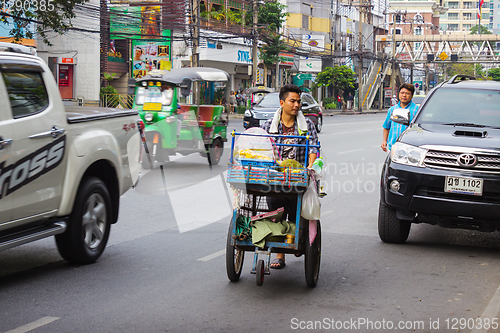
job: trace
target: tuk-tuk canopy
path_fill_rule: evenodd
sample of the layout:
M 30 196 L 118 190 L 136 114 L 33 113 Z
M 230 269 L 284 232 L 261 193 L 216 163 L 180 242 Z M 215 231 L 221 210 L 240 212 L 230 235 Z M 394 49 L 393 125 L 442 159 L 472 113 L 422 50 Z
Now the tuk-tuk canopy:
M 180 85 L 186 77 L 192 81 L 222 82 L 227 82 L 229 77 L 228 73 L 222 70 L 213 68 L 205 67 L 191 67 L 187 68 L 173 69 L 169 71 L 165 70 L 155 70 L 151 71 L 146 75 L 135 82 L 152 81 L 156 80 L 171 83 L 176 85 Z

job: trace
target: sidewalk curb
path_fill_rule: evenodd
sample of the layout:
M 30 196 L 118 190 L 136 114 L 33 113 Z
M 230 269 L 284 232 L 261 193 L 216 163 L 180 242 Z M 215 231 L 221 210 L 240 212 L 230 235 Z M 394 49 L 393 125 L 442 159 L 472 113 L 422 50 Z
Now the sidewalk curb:
M 372 114 L 387 113 L 389 109 L 383 109 L 382 111 L 376 110 L 365 110 L 361 112 L 357 111 L 340 111 L 334 110 L 336 111 L 330 110 L 324 110 L 323 114 L 324 116 L 353 115 Z M 244 118 L 244 114 L 230 114 L 228 119 L 242 119 Z

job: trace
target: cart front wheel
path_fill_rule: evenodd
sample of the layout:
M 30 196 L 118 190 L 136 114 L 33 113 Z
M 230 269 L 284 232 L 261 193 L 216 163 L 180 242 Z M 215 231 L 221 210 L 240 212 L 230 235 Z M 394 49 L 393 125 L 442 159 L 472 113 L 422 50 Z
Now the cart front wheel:
M 309 227 L 306 228 L 307 232 L 307 236 L 305 238 L 306 243 L 305 258 L 305 272 L 306 282 L 309 287 L 315 287 L 317 284 L 320 269 L 321 249 L 321 229 L 320 222 L 318 219 L 317 224 L 317 232 L 315 240 L 311 245 L 309 242 Z
M 235 245 L 231 245 L 232 229 L 232 223 L 230 223 L 227 239 L 226 252 L 226 265 L 227 275 L 230 281 L 235 282 L 239 280 L 241 273 L 243 265 L 244 257 L 244 251 L 237 249 Z
M 256 271 L 256 280 L 257 286 L 262 286 L 264 281 L 264 260 L 262 259 L 260 259 L 257 264 Z

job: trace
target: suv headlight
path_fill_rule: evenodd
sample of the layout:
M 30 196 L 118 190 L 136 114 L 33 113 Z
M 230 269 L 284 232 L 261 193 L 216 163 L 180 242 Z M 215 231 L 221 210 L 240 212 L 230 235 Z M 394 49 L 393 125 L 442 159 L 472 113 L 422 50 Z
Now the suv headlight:
M 248 109 L 247 109 L 244 114 L 245 117 L 253 117 L 253 116 L 252 112 Z
M 396 142 L 391 149 L 391 161 L 395 163 L 410 165 L 420 167 L 424 167 L 423 163 L 426 155 L 427 149 L 425 149 L 406 144 L 400 142 Z

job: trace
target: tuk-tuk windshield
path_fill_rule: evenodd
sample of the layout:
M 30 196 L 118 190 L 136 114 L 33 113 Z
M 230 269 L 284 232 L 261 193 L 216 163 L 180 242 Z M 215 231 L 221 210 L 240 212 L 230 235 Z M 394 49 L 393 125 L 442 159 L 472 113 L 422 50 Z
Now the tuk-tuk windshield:
M 147 87 L 138 87 L 136 95 L 136 105 L 142 105 L 147 102 L 154 103 L 160 103 L 163 105 L 167 106 L 172 103 L 173 95 L 173 90 L 170 86 L 165 88 L 157 86 L 151 86 Z

